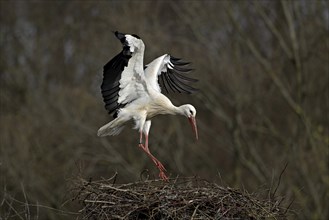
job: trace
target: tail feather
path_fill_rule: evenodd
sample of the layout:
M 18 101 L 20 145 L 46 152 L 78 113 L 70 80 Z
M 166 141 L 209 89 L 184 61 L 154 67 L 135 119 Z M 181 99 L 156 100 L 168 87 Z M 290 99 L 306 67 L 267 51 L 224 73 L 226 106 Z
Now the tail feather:
M 109 135 L 112 136 L 117 135 L 123 130 L 124 126 L 122 122 L 118 120 L 118 118 L 108 123 L 103 126 L 98 130 L 97 135 L 103 137 L 101 136 L 105 136 Z

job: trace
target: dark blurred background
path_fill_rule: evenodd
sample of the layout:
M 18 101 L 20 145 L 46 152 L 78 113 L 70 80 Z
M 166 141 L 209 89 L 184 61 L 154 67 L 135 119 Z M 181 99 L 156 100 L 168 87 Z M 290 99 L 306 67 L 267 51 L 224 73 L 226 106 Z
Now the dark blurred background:
M 283 204 L 288 205 L 292 201 L 293 219 L 327 219 L 329 193 L 328 156 L 329 130 L 328 105 L 329 95 L 328 48 L 329 14 L 327 1 L 113 1 L 2 1 L 0 18 L 1 36 L 0 81 L 1 85 L 0 182 L 0 219 L 40 219 L 73 219 L 79 206 L 71 202 L 65 203 L 69 199 L 70 179 L 79 173 L 84 177 L 94 179 L 109 178 L 118 172 L 117 182 L 125 183 L 146 178 L 157 178 L 157 172 L 152 163 L 138 147 L 138 133 L 128 127 L 119 136 L 100 138 L 95 135 L 99 127 L 111 120 L 104 108 L 100 92 L 103 65 L 121 50 L 120 42 L 112 35 L 115 30 L 139 35 L 146 45 L 145 58 L 146 63 L 163 54 L 168 53 L 192 62 L 195 69 L 191 76 L 201 80 L 197 85 L 201 92 L 191 95 L 168 94 L 175 105 L 190 103 L 197 107 L 197 119 L 200 139 L 196 142 L 186 119 L 178 116 L 160 116 L 154 119 L 150 134 L 150 149 L 167 168 L 171 177 L 196 175 L 225 186 L 242 188 L 252 192 L 269 189 L 273 193 L 279 182 L 276 194 L 285 197 Z

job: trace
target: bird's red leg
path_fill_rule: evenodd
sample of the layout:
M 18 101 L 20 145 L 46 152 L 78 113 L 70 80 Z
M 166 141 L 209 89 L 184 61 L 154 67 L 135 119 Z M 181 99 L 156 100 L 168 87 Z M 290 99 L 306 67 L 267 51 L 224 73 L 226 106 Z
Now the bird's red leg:
M 165 168 L 159 160 L 154 156 L 150 153 L 150 151 L 148 147 L 148 135 L 145 135 L 145 145 L 142 144 L 142 131 L 140 134 L 140 142 L 139 147 L 141 147 L 144 152 L 150 157 L 155 164 L 159 170 L 160 171 L 159 176 L 160 178 L 164 180 L 168 180 L 168 178 L 165 174 L 166 169 Z
M 142 145 L 142 142 L 143 134 L 141 130 L 140 134 L 140 138 L 139 145 Z
M 145 135 L 145 148 L 150 155 L 151 155 L 152 159 L 156 165 L 160 170 L 161 171 L 166 171 L 165 167 L 164 167 L 160 161 L 151 154 L 149 149 L 148 146 L 148 135 Z

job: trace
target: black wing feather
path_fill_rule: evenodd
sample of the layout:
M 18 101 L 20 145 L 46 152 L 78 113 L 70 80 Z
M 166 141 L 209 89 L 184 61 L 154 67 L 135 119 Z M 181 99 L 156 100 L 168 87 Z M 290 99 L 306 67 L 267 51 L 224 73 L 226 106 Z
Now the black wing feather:
M 169 77 L 168 74 L 163 74 L 165 79 L 166 79 L 166 81 L 169 87 L 173 92 L 178 91 L 176 88 L 175 90 L 175 88 L 172 83 L 172 82 Z
M 173 67 L 173 68 L 178 71 L 181 72 L 187 73 L 192 71 L 194 69 L 188 68 L 180 67 L 176 65 Z
M 170 65 L 173 69 L 167 68 L 167 72 L 162 72 L 160 76 L 161 80 L 162 81 L 159 80 L 160 85 L 165 88 L 165 92 L 169 93 L 168 89 L 166 85 L 167 84 L 169 88 L 170 88 L 172 92 L 186 93 L 190 94 L 199 90 L 185 83 L 188 82 L 196 82 L 199 80 L 192 78 L 188 77 L 182 74 L 186 74 L 194 69 L 183 67 L 191 63 L 189 62 L 185 62 L 180 60 L 182 59 L 170 56 L 170 62 L 174 65 L 168 64 L 166 65 Z
M 175 84 L 178 87 L 183 91 L 190 94 L 194 92 L 198 91 L 198 89 L 194 88 L 189 85 L 185 83 L 177 77 L 176 78 L 176 74 L 172 73 L 173 74 L 169 74 L 172 80 Z M 170 73 L 172 72 L 170 71 L 169 71 Z
M 104 66 L 103 71 L 103 81 L 101 86 L 101 90 L 105 107 L 109 114 L 115 113 L 117 110 L 123 106 L 118 102 L 119 94 L 118 94 L 120 89 L 119 86 L 119 82 L 121 78 L 121 75 L 125 67 L 128 66 L 129 59 L 131 58 L 131 54 L 129 52 L 129 47 L 124 47 L 123 51 L 122 51 L 112 59 Z
M 191 93 L 185 89 L 184 88 L 180 86 L 179 82 L 176 80 L 175 79 L 174 75 L 172 74 L 167 74 L 169 77 L 172 83 L 178 92 L 181 93 L 182 91 L 187 93 Z
M 159 84 L 163 85 L 163 86 L 168 94 L 169 92 L 166 86 L 164 79 L 164 75 L 163 72 L 160 76 L 161 80 L 161 83 Z
M 172 69 L 173 70 L 169 70 L 175 73 L 172 73 L 177 77 L 183 80 L 191 82 L 197 82 L 200 80 L 192 78 L 188 77 L 187 77 Z
M 182 66 L 190 64 L 190 62 L 179 61 L 181 60 L 179 59 L 177 60 L 171 60 L 171 63 L 175 65 Z

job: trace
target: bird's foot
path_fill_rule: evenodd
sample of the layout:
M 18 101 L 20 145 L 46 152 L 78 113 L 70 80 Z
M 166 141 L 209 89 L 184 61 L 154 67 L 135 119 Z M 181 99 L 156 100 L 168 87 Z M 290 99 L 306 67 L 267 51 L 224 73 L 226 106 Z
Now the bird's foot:
M 166 181 L 167 181 L 168 183 L 169 179 L 166 175 L 165 172 L 161 171 L 160 170 L 159 176 L 161 180 Z
M 164 181 L 168 181 L 168 178 L 165 173 L 166 171 L 165 167 L 162 165 L 162 163 L 155 158 L 156 162 L 155 160 L 154 162 L 159 170 L 160 171 L 159 174 L 160 179 L 162 179 Z
M 144 145 L 140 143 L 139 146 L 152 160 L 159 170 L 160 172 L 160 174 L 166 172 L 166 170 L 163 164 L 156 158 L 150 153 L 149 149 L 144 146 Z
M 155 161 L 154 162 L 159 170 L 161 171 L 159 172 L 166 172 L 167 171 L 161 162 L 155 158 Z

